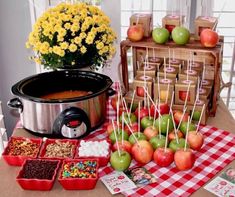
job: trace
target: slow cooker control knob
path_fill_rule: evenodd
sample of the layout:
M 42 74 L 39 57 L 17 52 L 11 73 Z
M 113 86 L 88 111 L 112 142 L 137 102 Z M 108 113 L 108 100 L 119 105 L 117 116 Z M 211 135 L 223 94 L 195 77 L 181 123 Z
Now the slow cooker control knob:
M 57 135 L 59 135 L 66 138 L 79 138 L 83 137 L 89 133 L 90 131 L 90 123 L 89 119 L 87 115 L 82 109 L 75 107 L 71 107 L 66 109 L 62 112 L 60 114 L 55 121 L 53 125 L 53 133 Z

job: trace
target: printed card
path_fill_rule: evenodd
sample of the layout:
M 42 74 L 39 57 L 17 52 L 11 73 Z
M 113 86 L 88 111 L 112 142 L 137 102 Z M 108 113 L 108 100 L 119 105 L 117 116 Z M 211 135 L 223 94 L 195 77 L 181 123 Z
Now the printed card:
M 119 172 L 115 171 L 113 173 L 102 177 L 100 179 L 108 189 L 111 193 L 111 194 L 115 194 L 126 191 L 132 189 L 136 188 L 136 186 L 123 172 Z
M 151 174 L 146 168 L 142 167 L 137 167 L 129 169 L 124 172 L 137 186 L 138 187 L 156 182 L 157 182 L 156 177 Z
M 235 184 L 232 183 L 220 177 L 217 177 L 204 187 L 204 188 L 217 196 L 222 197 L 227 196 L 231 197 L 235 197 Z
M 223 178 L 228 181 L 234 184 L 235 184 L 235 169 L 230 167 L 231 168 L 229 168 L 223 172 L 220 176 L 222 178 Z

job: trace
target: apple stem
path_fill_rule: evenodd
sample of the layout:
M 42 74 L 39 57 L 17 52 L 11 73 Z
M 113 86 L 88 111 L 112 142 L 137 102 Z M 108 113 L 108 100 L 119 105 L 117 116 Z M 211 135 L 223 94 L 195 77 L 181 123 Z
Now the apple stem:
M 199 120 L 197 126 L 196 131 L 196 135 L 197 133 L 198 132 L 201 121 L 201 119 L 205 109 L 205 104 L 204 104 L 202 109 L 201 112 Z
M 178 131 L 184 116 L 187 109 L 187 107 L 183 109 L 183 113 L 181 117 L 180 121 L 178 125 L 177 130 Z
M 134 133 L 129 125 L 126 120 L 124 116 L 124 121 L 131 133 L 132 133 L 135 140 L 138 145 L 139 145 L 139 143 L 135 135 L 134 134 Z
M 178 135 L 177 136 L 178 130 L 177 131 L 176 127 L 173 114 L 172 109 L 170 109 L 170 111 L 172 118 L 173 122 L 174 130 L 175 135 L 177 144 L 179 144 Z
M 129 118 L 130 116 L 133 104 L 136 91 L 135 89 L 133 92 L 131 103 L 130 106 Z
M 191 86 L 191 80 L 188 85 L 186 97 L 184 104 L 184 109 L 186 107 L 188 99 L 190 86 Z
M 117 137 L 116 130 L 113 119 L 112 122 L 112 123 L 114 131 L 113 130 L 117 144 L 117 146 L 119 157 L 121 156 L 120 150 Z
M 167 90 L 167 95 L 166 96 L 165 103 L 168 103 L 169 90 L 170 85 L 168 81 Z
M 174 91 L 173 89 L 172 94 L 170 106 L 170 110 L 169 113 L 170 115 L 170 111 L 172 110 L 172 107 L 174 99 Z
M 168 140 L 169 126 L 169 119 L 168 117 L 167 124 L 167 130 L 165 143 L 164 152 L 166 152 L 166 149 L 168 144 Z
M 185 143 L 184 146 L 184 151 L 186 151 L 186 148 L 188 136 L 189 129 L 189 125 L 190 121 L 188 116 L 187 128 L 186 131 Z

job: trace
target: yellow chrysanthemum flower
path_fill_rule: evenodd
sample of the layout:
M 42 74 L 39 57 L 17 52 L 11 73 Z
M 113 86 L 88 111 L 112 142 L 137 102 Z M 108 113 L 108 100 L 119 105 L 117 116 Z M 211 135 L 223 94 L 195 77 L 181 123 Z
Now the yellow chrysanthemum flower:
M 66 24 L 65 22 L 64 28 L 68 30 L 69 28 L 70 30 L 71 24 L 67 22 Z
M 60 42 L 61 49 L 65 49 L 64 50 L 68 49 L 69 45 L 68 42 L 62 42 L 61 44 Z
M 80 43 L 81 45 L 82 40 L 80 36 L 79 38 L 78 36 L 74 38 L 74 42 L 79 45 Z
M 77 49 L 77 45 L 74 44 L 70 44 L 69 47 L 69 51 L 71 52 L 75 52 Z
M 80 50 L 82 54 L 86 53 L 87 50 L 85 46 L 82 46 L 80 49 Z
M 104 46 L 105 45 L 101 42 L 99 42 L 96 46 L 97 49 L 99 50 L 103 48 Z

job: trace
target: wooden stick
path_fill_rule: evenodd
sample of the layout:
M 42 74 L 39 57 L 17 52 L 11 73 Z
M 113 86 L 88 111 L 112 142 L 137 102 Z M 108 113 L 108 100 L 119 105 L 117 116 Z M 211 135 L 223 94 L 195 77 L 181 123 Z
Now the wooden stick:
M 220 13 L 217 19 L 219 21 L 220 18 L 225 7 L 227 2 L 227 0 L 226 0 L 223 5 L 220 11 Z M 215 23 L 212 29 L 214 31 L 216 24 L 217 23 Z
M 172 96 L 170 106 L 170 111 L 172 108 L 174 97 L 174 91 L 173 89 Z
M 177 130 L 178 131 L 182 121 L 187 108 L 187 107 L 183 109 L 183 113 L 181 117 L 180 121 L 178 125 Z
M 197 125 L 196 132 L 197 133 L 198 132 L 201 121 L 202 116 L 204 112 L 205 106 L 205 105 L 204 103 L 202 110 L 201 111 L 200 118 Z
M 166 79 L 166 60 L 164 56 L 164 79 Z
M 124 117 L 124 121 L 131 133 L 132 133 L 135 140 L 138 145 L 139 145 L 139 143 L 134 133 L 131 128 L 127 122 L 125 118 Z
M 165 101 L 166 104 L 168 102 L 169 90 L 169 84 L 168 82 L 167 89 L 167 95 Z
M 133 104 L 136 91 L 135 89 L 133 92 L 133 93 L 131 101 L 130 107 L 129 118 L 130 116 Z
M 200 81 L 198 78 L 198 88 L 195 102 L 194 103 L 192 112 L 190 118 L 190 122 L 191 124 L 192 120 L 195 109 L 197 102 L 197 101 L 199 98 L 199 85 Z
M 186 134 L 184 147 L 184 151 L 186 151 L 187 139 L 188 139 L 189 125 L 189 116 L 188 118 L 187 127 Z
M 173 114 L 172 109 L 170 109 L 170 111 L 172 118 L 173 122 L 174 130 L 175 135 L 177 144 L 179 144 L 178 135 L 177 136 L 178 130 L 177 131 L 176 127 Z
M 190 87 L 191 83 L 191 81 L 188 85 L 186 97 L 184 104 L 184 108 L 185 108 L 188 100 L 189 92 Z
M 151 97 L 145 87 L 144 89 L 149 99 L 154 106 L 156 108 L 157 108 L 157 107 Z M 157 111 L 158 112 L 159 112 L 158 109 L 156 109 Z
M 117 137 L 116 130 L 113 119 L 112 118 L 112 123 L 114 131 L 113 130 L 117 144 L 117 146 L 119 157 L 121 156 L 120 150 Z
M 157 99 L 156 99 L 154 107 L 154 114 L 153 127 L 154 127 L 156 120 L 156 112 L 158 111 L 157 108 Z
M 158 93 L 158 100 L 160 104 L 160 96 L 161 92 L 160 87 L 160 83 L 159 79 L 160 81 L 159 73 L 158 71 L 157 75 L 157 79 Z
M 166 152 L 167 144 L 168 144 L 168 140 L 169 126 L 169 119 L 168 117 L 167 124 L 167 130 L 165 143 L 164 152 Z
M 140 136 L 140 101 L 138 104 L 138 136 Z
M 118 100 L 116 104 L 117 108 L 117 123 L 119 123 L 119 112 L 120 98 L 120 94 L 118 91 Z M 119 126 L 118 128 L 118 134 L 120 131 Z
M 122 98 L 123 102 L 123 105 L 126 111 L 128 118 L 128 119 L 130 123 L 131 126 L 132 124 L 130 117 L 130 114 L 132 113 L 128 113 L 128 110 L 126 102 L 124 97 Z
M 123 146 L 124 133 L 124 113 L 122 113 L 122 144 Z

